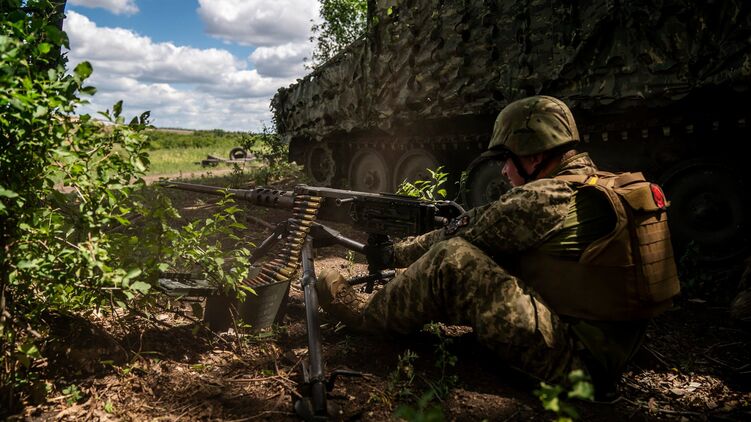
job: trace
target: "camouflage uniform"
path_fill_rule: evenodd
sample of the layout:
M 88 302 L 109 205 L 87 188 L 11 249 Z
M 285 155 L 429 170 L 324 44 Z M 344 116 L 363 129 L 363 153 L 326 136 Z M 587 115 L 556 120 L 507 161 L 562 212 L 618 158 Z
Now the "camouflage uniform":
M 586 153 L 561 160 L 559 165 L 543 178 L 538 178 L 542 162 L 529 174 L 521 171 L 520 157 L 570 147 L 578 141 L 578 133 L 570 110 L 559 100 L 538 95 L 512 103 L 499 114 L 489 148 L 483 155 L 490 158 L 507 156 L 525 182 L 510 190 L 493 203 L 469 211 L 467 224 L 457 230 L 442 229 L 403 240 L 393 246 L 395 267 L 408 267 L 367 301 L 359 299 L 338 273 L 321 274 L 320 293 L 322 307 L 355 328 L 366 331 L 405 334 L 416 331 L 431 321 L 472 326 L 480 341 L 512 366 L 541 379 L 559 379 L 577 366 L 589 369 L 602 398 L 610 395 L 624 366 L 639 346 L 644 330 L 645 320 L 616 320 L 609 307 L 593 321 L 556 314 L 548 303 L 565 296 L 557 293 L 555 275 L 551 272 L 545 299 L 518 277 L 523 258 L 538 252 L 577 263 L 592 243 L 618 231 L 616 221 L 623 222 L 605 196 L 562 179 L 586 179 L 598 171 Z M 618 254 L 608 265 L 620 269 L 628 258 Z M 613 281 L 615 286 L 632 281 L 622 277 Z M 599 280 L 597 272 L 582 278 Z
M 573 340 L 565 323 L 551 311 L 541 298 L 499 264 L 518 253 L 533 247 L 552 235 L 562 225 L 575 192 L 567 183 L 553 179 L 542 179 L 511 190 L 494 203 L 470 211 L 470 223 L 451 236 L 443 229 L 407 239 L 394 245 L 397 267 L 409 267 L 372 297 L 363 310 L 363 330 L 382 331 L 404 334 L 418 330 L 427 322 L 438 321 L 473 327 L 479 340 L 514 366 L 543 379 L 555 378 L 568 372 L 572 365 L 576 366 Z M 596 169 L 586 154 L 580 154 L 562 164 L 558 174 L 588 174 Z

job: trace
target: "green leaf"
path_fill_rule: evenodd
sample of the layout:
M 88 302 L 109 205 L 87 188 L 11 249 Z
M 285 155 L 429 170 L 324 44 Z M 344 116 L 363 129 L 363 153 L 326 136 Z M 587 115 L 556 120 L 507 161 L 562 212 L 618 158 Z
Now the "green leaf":
M 580 381 L 588 381 L 589 377 L 585 374 L 583 370 L 579 369 L 575 369 L 577 370 L 573 370 L 568 374 L 568 378 L 571 383 L 576 383 Z
M 67 47 L 68 43 L 67 35 L 62 31 L 53 25 L 49 25 L 45 27 L 45 33 L 54 44 L 58 45 L 62 45 Z
M 97 89 L 93 86 L 86 86 L 80 88 L 79 91 L 84 94 L 94 96 L 97 91 Z
M 142 172 L 146 171 L 146 167 L 143 162 L 139 159 L 138 158 L 134 158 L 133 163 L 134 167 L 140 172 Z
M 18 351 L 22 353 L 26 356 L 34 358 L 37 358 L 41 356 L 39 350 L 35 344 L 28 342 L 29 343 L 25 343 L 18 346 Z
M 38 105 L 33 115 L 34 118 L 39 118 L 47 115 L 48 113 L 48 108 L 41 105 Z
M 150 284 L 140 281 L 136 281 L 129 286 L 130 289 L 133 290 L 137 291 L 143 294 L 147 294 L 151 287 L 151 285 Z
M 88 61 L 83 61 L 76 66 L 74 70 L 74 74 L 81 80 L 88 78 L 92 73 L 93 69 L 91 65 Z
M 585 400 L 593 400 L 594 396 L 594 388 L 592 384 L 588 382 L 584 381 L 580 381 L 573 385 L 572 390 L 568 394 L 568 398 L 577 398 Z
M 40 54 L 44 55 L 50 52 L 52 47 L 49 43 L 42 43 L 38 45 L 37 48 Z
M 558 397 L 553 397 L 553 398 L 549 400 L 543 401 L 543 406 L 546 410 L 550 410 L 556 412 L 556 413 L 560 411 L 559 401 Z
M 148 121 L 150 117 L 150 111 L 145 111 L 147 112 L 143 112 L 139 117 L 140 124 L 144 125 L 148 125 L 149 124 Z
M 110 414 L 114 412 L 114 407 L 111 401 L 111 400 L 108 399 L 105 403 L 103 407 L 103 409 L 106 413 L 110 413 Z
M 113 106 L 113 114 L 116 118 L 120 116 L 122 112 L 123 102 L 124 101 L 120 100 Z
M 236 287 L 238 287 L 242 290 L 246 291 L 254 295 L 257 295 L 256 291 L 252 288 L 244 284 L 241 284 Z
M 19 196 L 17 193 L 10 190 L 6 189 L 1 186 L 0 187 L 0 196 L 8 198 L 14 198 Z
M 125 279 L 129 280 L 134 278 L 142 274 L 142 270 L 140 269 L 136 268 L 130 270 L 125 277 Z
M 37 260 L 28 261 L 24 260 L 18 262 L 17 267 L 20 269 L 29 269 L 38 268 L 39 266 Z

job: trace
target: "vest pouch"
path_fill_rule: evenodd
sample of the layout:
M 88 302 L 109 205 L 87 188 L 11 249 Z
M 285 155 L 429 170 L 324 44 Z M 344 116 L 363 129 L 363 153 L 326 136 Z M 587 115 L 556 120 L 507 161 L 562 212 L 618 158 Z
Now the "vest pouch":
M 626 201 L 632 210 L 639 212 L 654 212 L 665 208 L 665 206 L 658 204 L 653 195 L 653 190 L 652 186 L 657 186 L 647 183 L 639 183 L 638 186 L 631 188 L 618 188 L 614 190 Z
M 660 187 L 645 181 L 640 173 L 627 173 L 616 178 L 614 191 L 621 198 L 629 213 L 629 229 L 634 247 L 638 252 L 635 257 L 639 267 L 639 275 L 636 286 L 639 298 L 646 302 L 661 302 L 671 298 L 679 293 L 679 285 L 667 220 L 666 208 L 668 204 Z M 618 183 L 621 179 L 624 183 Z
M 638 295 L 642 300 L 652 302 L 661 302 L 669 299 L 678 294 L 680 290 L 672 246 L 670 239 L 666 212 L 661 210 L 657 212 L 647 213 L 634 210 L 633 214 L 634 223 L 632 228 L 635 232 L 635 240 L 638 250 L 638 260 L 641 272 L 637 285 Z

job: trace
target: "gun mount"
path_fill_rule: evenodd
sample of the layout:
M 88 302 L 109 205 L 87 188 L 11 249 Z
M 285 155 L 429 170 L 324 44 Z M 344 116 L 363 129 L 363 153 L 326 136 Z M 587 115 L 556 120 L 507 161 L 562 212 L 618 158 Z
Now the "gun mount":
M 282 223 L 253 252 L 251 261 L 255 262 L 268 254 L 279 241 L 284 241 L 282 249 L 273 259 L 250 269 L 251 276 L 243 282 L 268 299 L 263 303 L 256 301 L 238 304 L 226 296 L 209 293 L 205 312 L 205 316 L 227 328 L 232 315 L 230 309 L 233 305 L 239 309 L 240 316 L 260 316 L 269 325 L 274 318 L 278 320 L 281 304 L 289 292 L 289 282 L 301 266 L 303 271 L 300 282 L 304 295 L 308 341 L 308 364 L 302 389 L 305 395 L 295 403 L 295 411 L 306 420 L 324 420 L 327 414 L 326 395 L 330 391 L 337 376 L 352 376 L 352 371 L 334 371 L 328 381 L 325 380 L 318 317 L 318 297 L 315 289 L 316 277 L 313 261 L 313 248 L 338 244 L 359 252 L 364 252 L 366 245 L 344 236 L 316 221 L 325 220 L 348 224 L 368 234 L 368 246 L 379 246 L 389 242 L 389 236 L 406 236 L 420 234 L 448 224 L 465 213 L 462 207 L 451 201 L 427 201 L 399 195 L 381 194 L 298 185 L 291 192 L 264 188 L 250 189 L 229 189 L 181 182 L 165 181 L 162 186 L 189 191 L 214 195 L 230 195 L 235 199 L 266 207 L 291 209 L 293 217 Z M 372 291 L 374 283 L 394 277 L 394 272 L 369 261 L 368 275 L 349 280 L 350 284 L 367 283 L 366 291 Z M 178 284 L 164 278 L 165 291 Z

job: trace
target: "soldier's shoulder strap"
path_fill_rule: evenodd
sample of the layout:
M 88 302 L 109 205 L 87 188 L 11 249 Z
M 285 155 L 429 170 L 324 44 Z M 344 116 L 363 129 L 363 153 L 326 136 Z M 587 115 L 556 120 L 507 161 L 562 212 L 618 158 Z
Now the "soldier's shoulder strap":
M 599 186 L 609 188 L 621 188 L 637 182 L 646 182 L 646 180 L 641 172 L 612 173 L 599 171 L 593 174 L 583 175 L 558 175 L 553 178 L 580 185 Z

